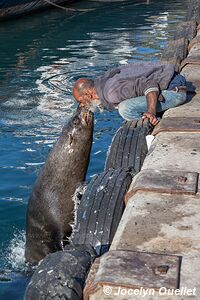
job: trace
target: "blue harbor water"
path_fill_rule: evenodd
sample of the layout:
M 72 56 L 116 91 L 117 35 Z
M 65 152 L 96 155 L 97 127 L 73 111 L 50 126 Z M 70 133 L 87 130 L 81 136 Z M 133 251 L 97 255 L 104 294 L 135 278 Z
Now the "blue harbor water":
M 92 11 L 75 13 L 68 13 L 62 10 L 56 9 L 10 21 L 0 23 L 0 229 L 0 300 L 21 300 L 28 280 L 25 274 L 26 268 L 23 255 L 24 251 L 24 242 L 25 218 L 27 202 L 36 177 L 56 139 L 59 135 L 63 125 L 74 112 L 76 105 L 71 94 L 71 88 L 74 81 L 81 76 L 93 77 L 99 75 L 108 68 L 116 65 L 138 60 L 149 61 L 155 61 L 159 59 L 162 50 L 168 40 L 172 38 L 178 22 L 184 20 L 186 12 L 186 1 L 163 1 L 155 0 L 148 4 L 144 1 L 128 1 L 112 3 L 81 2 L 73 6 L 83 8 L 96 8 Z M 117 112 L 95 113 L 95 128 L 93 145 L 88 175 L 88 180 L 103 170 L 107 149 L 116 130 L 120 125 L 122 121 Z

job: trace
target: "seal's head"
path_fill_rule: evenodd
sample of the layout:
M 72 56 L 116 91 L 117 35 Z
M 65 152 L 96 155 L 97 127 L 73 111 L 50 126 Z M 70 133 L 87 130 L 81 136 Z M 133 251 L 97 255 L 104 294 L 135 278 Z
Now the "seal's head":
M 94 84 L 94 80 L 86 78 L 81 78 L 77 80 L 73 88 L 73 95 L 76 101 L 79 102 L 81 107 L 86 107 L 90 108 L 90 110 L 94 111 L 96 107 L 100 105 L 101 103 L 101 102 L 97 94 L 97 92 Z
M 87 152 L 88 145 L 91 145 L 93 133 L 94 123 L 94 117 L 93 112 L 91 112 L 88 108 L 82 107 L 79 106 L 74 114 L 66 126 L 63 128 L 62 135 L 65 136 L 65 141 L 66 139 L 65 145 L 67 144 L 68 153 L 73 156 L 73 154 L 75 151 L 79 153 L 82 151 L 83 152 Z M 79 159 L 79 157 L 76 158 Z
M 81 111 L 80 114 L 81 122 L 83 126 L 84 127 L 93 126 L 94 119 L 94 115 L 93 115 L 92 111 L 87 108 L 81 108 L 80 106 Z
M 73 123 L 75 124 L 79 124 L 81 127 L 86 128 L 93 126 L 94 116 L 92 111 L 87 107 L 78 106 L 77 110 L 73 119 Z

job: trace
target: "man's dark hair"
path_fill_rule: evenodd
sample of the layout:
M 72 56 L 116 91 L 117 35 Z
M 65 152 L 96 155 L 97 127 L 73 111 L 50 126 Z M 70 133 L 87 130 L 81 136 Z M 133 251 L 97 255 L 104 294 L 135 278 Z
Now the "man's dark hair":
M 94 88 L 94 81 L 93 79 L 85 78 L 81 78 L 77 80 L 73 88 L 74 92 L 76 90 L 80 96 L 84 95 L 84 93 L 86 89 L 90 89 Z

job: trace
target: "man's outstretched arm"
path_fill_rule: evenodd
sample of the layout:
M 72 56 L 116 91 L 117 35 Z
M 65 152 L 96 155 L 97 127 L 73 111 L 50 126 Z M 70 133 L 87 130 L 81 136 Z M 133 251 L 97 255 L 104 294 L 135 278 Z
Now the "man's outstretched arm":
M 156 106 L 158 99 L 158 92 L 156 91 L 151 91 L 146 95 L 147 101 L 147 113 L 146 111 L 143 115 L 143 119 L 149 119 L 150 123 L 155 126 L 156 125 L 157 125 L 159 121 L 157 120 L 156 115 Z

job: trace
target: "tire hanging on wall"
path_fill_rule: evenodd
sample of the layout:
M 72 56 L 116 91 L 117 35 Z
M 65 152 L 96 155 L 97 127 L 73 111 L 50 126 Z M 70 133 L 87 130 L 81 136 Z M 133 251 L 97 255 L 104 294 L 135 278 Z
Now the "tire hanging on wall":
M 89 269 L 95 257 L 95 253 L 91 247 L 85 246 L 79 246 L 75 247 L 71 245 L 68 245 L 65 251 L 60 251 L 47 255 L 41 262 L 35 271 L 27 288 L 25 294 L 24 300 L 42 300 L 46 299 L 51 300 L 55 299 L 78 300 L 82 299 L 83 290 L 86 277 Z
M 124 170 L 120 168 L 120 169 L 105 171 L 91 180 L 79 204 L 76 214 L 72 234 L 70 238 L 70 243 L 77 245 L 91 245 L 99 256 L 108 250 L 118 226 L 125 207 L 124 201 L 124 197 L 132 180 L 132 176 L 129 171 Z
M 124 122 L 122 126 L 118 130 L 115 135 L 112 141 L 110 148 L 108 152 L 106 161 L 105 166 L 105 170 L 121 168 L 128 169 L 132 169 L 133 175 L 139 172 L 148 151 L 147 146 L 146 140 L 146 136 L 150 130 L 148 122 L 144 122 L 135 120 L 133 121 L 128 121 Z

